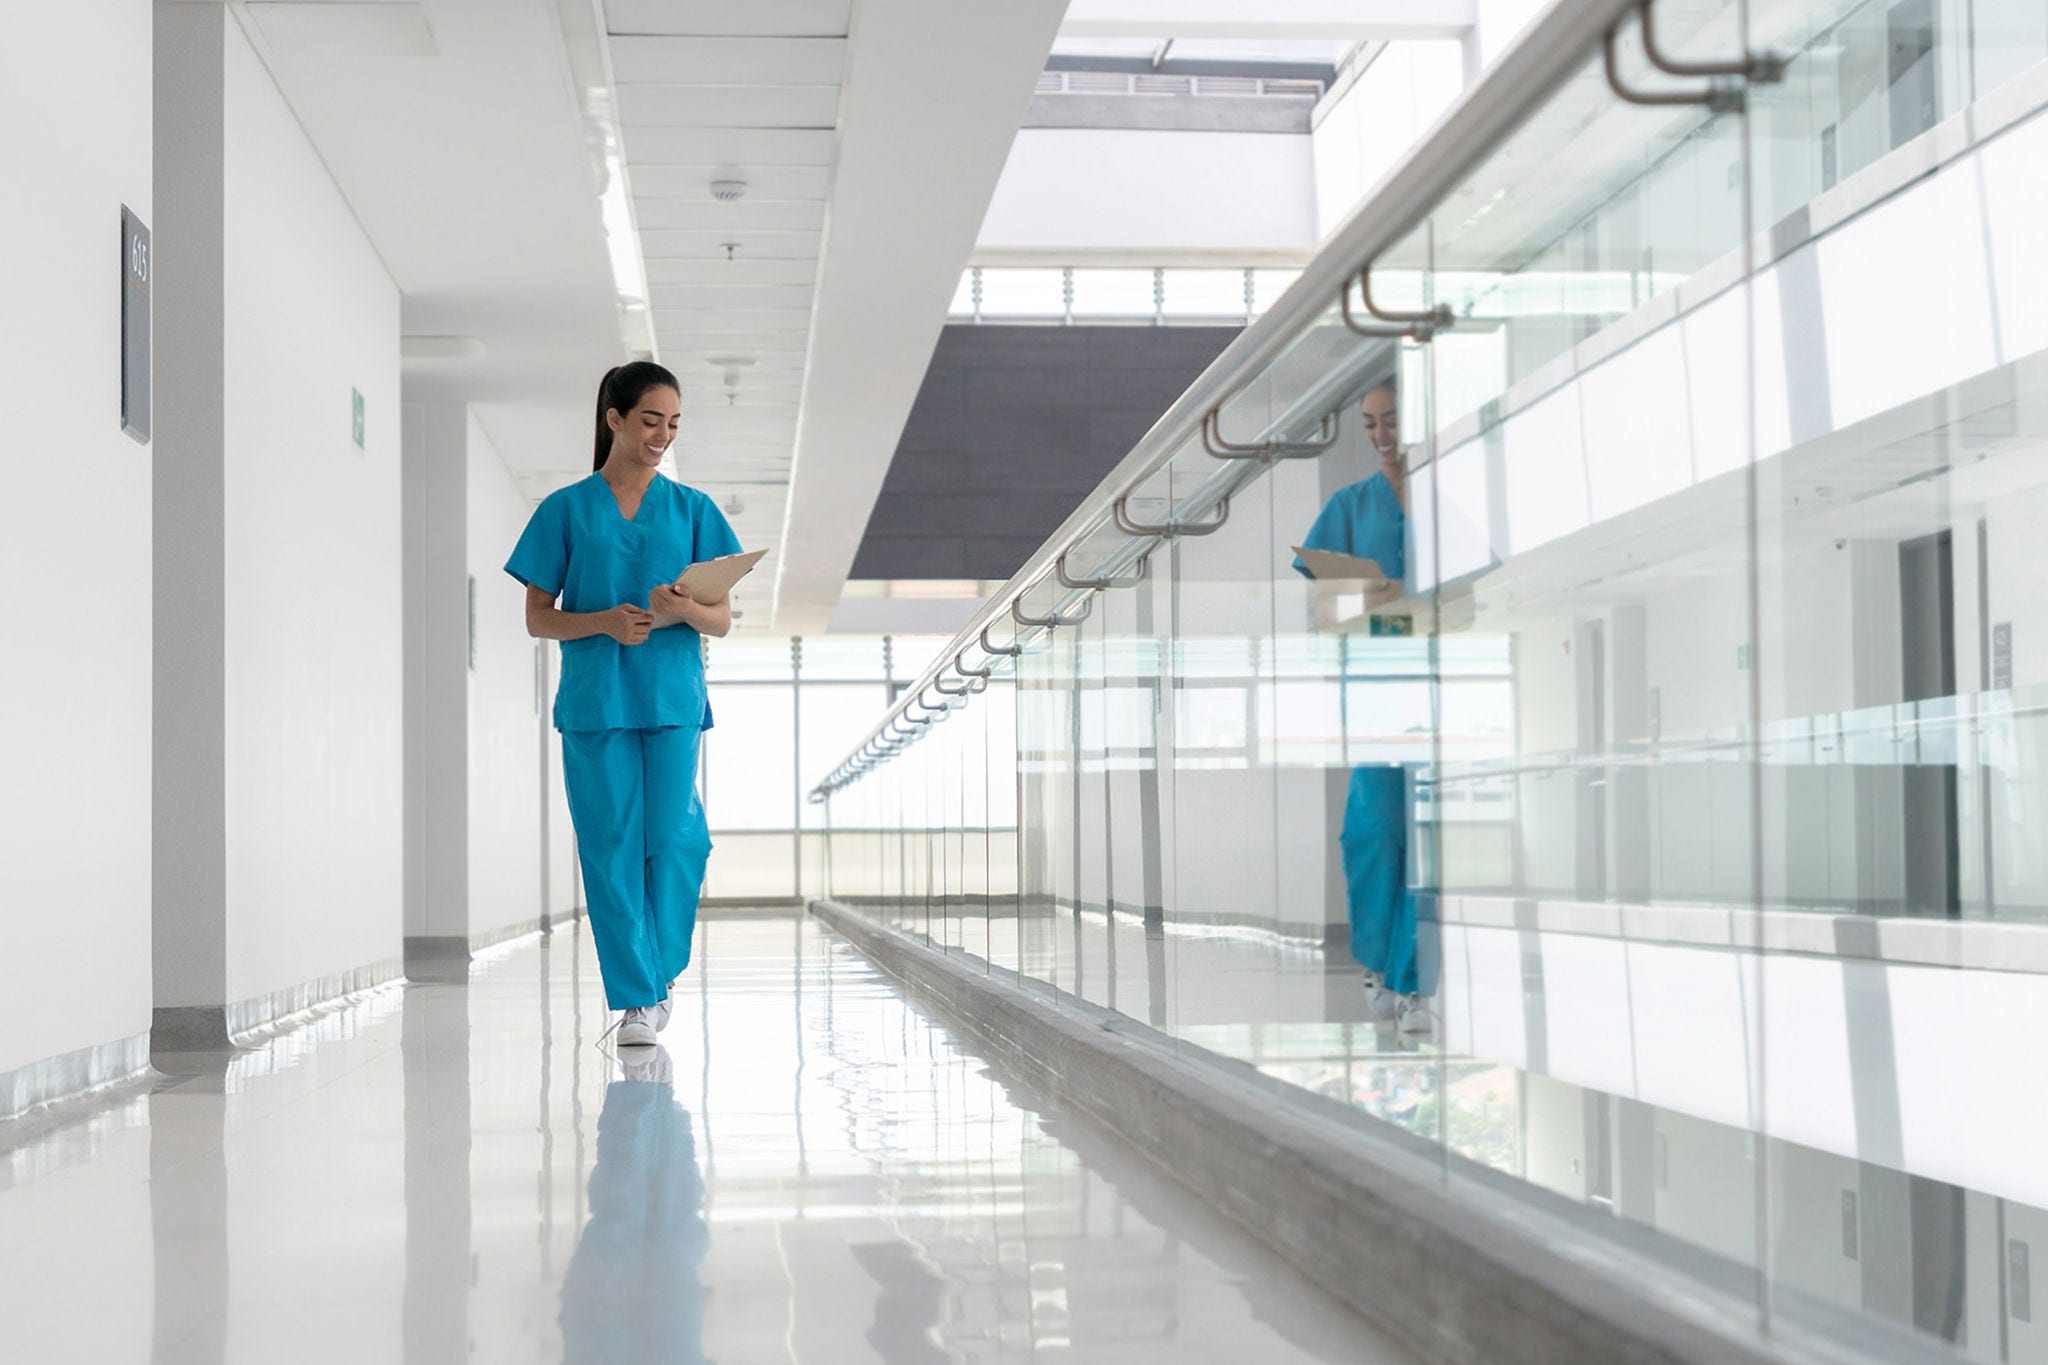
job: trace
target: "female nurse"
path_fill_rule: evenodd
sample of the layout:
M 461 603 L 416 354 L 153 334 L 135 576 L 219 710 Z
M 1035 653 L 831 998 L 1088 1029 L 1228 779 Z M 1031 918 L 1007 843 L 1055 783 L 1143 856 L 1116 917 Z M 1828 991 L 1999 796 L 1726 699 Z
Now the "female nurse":
M 671 587 L 691 563 L 740 552 L 736 535 L 710 496 L 660 475 L 658 467 L 675 436 L 682 406 L 676 377 L 658 364 L 640 361 L 612 369 L 602 380 L 597 398 L 593 474 L 550 495 L 534 513 L 505 568 L 526 587 L 526 620 L 530 635 L 561 641 L 562 667 L 553 719 L 562 736 L 566 788 L 584 873 L 589 915 L 609 1009 L 623 1012 L 616 1026 L 619 1046 L 651 1046 L 670 1017 L 672 984 L 687 965 L 711 842 L 696 783 L 702 732 L 711 727 L 700 636 L 725 636 L 731 628 L 730 602 L 701 603 Z
M 1363 764 L 1352 771 L 1339 841 L 1345 878 L 1352 953 L 1362 968 L 1370 1012 L 1380 1021 L 1396 1021 L 1403 1033 L 1427 1034 L 1435 1028 L 1419 960 L 1417 903 L 1408 879 L 1408 770 L 1398 763 Z M 1333 494 L 1302 542 L 1303 548 L 1333 551 L 1377 562 L 1390 583 L 1369 595 L 1368 606 L 1399 599 L 1405 574 L 1406 468 L 1399 442 L 1394 389 L 1384 384 L 1366 394 L 1360 406 L 1366 434 L 1381 463 L 1376 473 Z M 1373 617 L 1372 634 L 1385 633 L 1392 625 Z M 1297 556 L 1295 570 L 1312 579 L 1313 573 Z

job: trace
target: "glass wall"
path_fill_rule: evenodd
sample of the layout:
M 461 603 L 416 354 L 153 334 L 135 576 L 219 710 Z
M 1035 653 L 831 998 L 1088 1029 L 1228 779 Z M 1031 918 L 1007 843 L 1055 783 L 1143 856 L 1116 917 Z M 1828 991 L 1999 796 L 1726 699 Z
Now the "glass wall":
M 707 642 L 706 658 L 714 725 L 705 738 L 700 788 L 715 846 L 707 874 L 707 900 L 789 902 L 823 887 L 828 812 L 802 799 L 866 733 L 877 714 L 914 681 L 946 642 L 945 637 L 832 635 L 805 639 L 743 637 Z M 879 858 L 879 807 L 873 797 L 851 796 L 838 808 L 843 852 Z
M 1755 81 L 1653 71 L 1632 11 L 1606 69 L 1599 48 L 1432 204 L 1367 204 L 1413 228 L 1365 265 L 1375 320 L 1355 283 L 1252 372 L 995 620 L 943 651 L 990 682 L 958 698 L 934 688 L 826 785 L 824 889 L 978 966 L 1193 1058 L 1249 1063 L 1293 1102 L 1352 1123 L 1361 1142 L 1427 1143 L 1446 1180 L 1627 1248 L 1650 1274 L 1715 1287 L 1771 1331 L 1808 1330 L 1885 1360 L 1947 1350 L 1980 1361 L 2048 1361 L 2031 1299 L 2031 1254 L 2048 1233 L 2048 1097 L 2026 1079 L 2048 1011 L 2048 750 L 2032 743 L 2048 680 L 2048 557 L 2033 520 L 2048 494 L 2048 8 L 1999 0 L 1650 7 L 1666 55 L 1697 62 L 1771 50 Z

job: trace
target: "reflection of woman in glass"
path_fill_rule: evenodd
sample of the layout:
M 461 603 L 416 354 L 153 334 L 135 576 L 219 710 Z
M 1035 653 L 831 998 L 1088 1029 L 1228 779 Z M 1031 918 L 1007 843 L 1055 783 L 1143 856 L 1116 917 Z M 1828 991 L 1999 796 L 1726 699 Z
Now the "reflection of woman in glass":
M 1340 838 L 1353 955 L 1363 968 L 1369 1010 L 1378 1021 L 1398 1020 L 1402 1032 L 1427 1033 L 1434 1026 L 1417 963 L 1417 915 L 1408 875 L 1408 773 L 1401 764 L 1363 764 L 1352 771 Z M 1363 398 L 1361 408 L 1366 434 L 1381 462 L 1378 472 L 1333 494 L 1303 541 L 1302 548 L 1335 552 L 1378 563 L 1387 582 L 1367 587 L 1367 608 L 1400 599 L 1405 575 L 1406 467 L 1399 442 L 1395 392 L 1390 385 L 1380 385 Z M 1402 633 L 1391 620 L 1371 618 L 1372 635 Z M 1311 579 L 1315 574 L 1297 557 L 1294 568 Z
M 698 1272 L 710 1239 L 702 1213 L 704 1186 L 695 1158 L 691 1117 L 675 1099 L 666 1051 L 658 1049 L 622 1063 L 626 1077 L 608 1084 L 597 1126 L 596 1162 L 589 1181 L 590 1215 L 564 1278 L 560 1319 L 566 1365 L 582 1362 L 702 1362 L 703 1291 Z

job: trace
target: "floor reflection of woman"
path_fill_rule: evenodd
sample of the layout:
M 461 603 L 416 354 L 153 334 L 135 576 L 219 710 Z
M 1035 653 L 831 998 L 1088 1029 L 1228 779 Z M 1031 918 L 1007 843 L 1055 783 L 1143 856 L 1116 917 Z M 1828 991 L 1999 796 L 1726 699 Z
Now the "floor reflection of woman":
M 696 1162 L 691 1116 L 674 1098 L 671 1067 L 665 1052 L 659 1049 L 623 1063 L 624 1077 L 608 1084 L 597 1126 L 596 1161 L 589 1180 L 590 1214 L 564 1279 L 560 1317 L 565 1365 L 581 1362 L 701 1362 L 704 1297 L 698 1270 L 708 1248 L 709 1232 L 702 1213 L 704 1184 Z
M 1408 873 L 1409 773 L 1402 764 L 1360 764 L 1351 773 L 1340 838 L 1352 951 L 1362 968 L 1369 1009 L 1376 1020 L 1398 1021 L 1402 1033 L 1428 1033 L 1435 1027 L 1418 961 L 1417 909 Z M 1406 468 L 1399 442 L 1395 392 L 1383 384 L 1367 394 L 1360 405 L 1366 434 L 1381 463 L 1376 473 L 1333 494 L 1302 541 L 1302 548 L 1340 553 L 1377 562 L 1388 582 L 1367 592 L 1368 607 L 1399 599 L 1405 574 Z M 1371 629 L 1374 634 L 1393 633 L 1375 616 Z M 1293 566 L 1306 577 L 1315 575 L 1298 557 Z

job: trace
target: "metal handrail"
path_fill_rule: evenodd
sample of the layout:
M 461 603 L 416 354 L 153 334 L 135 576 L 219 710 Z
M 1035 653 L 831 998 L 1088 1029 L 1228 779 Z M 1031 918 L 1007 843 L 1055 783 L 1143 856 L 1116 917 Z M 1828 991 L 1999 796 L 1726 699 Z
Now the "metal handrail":
M 1132 587 L 1142 583 L 1149 573 L 1151 546 L 1137 560 L 1139 572 L 1134 578 L 1120 579 L 1110 577 L 1075 579 L 1069 575 L 1066 568 L 1067 555 L 1074 546 L 1059 555 L 1055 563 L 1055 573 L 1058 581 L 1069 590 L 1098 591 L 1107 589 Z
M 1455 323 L 1454 311 L 1444 303 L 1422 310 L 1396 310 L 1384 308 L 1373 301 L 1370 290 L 1371 261 L 1360 267 L 1356 280 L 1361 304 L 1378 322 L 1366 323 L 1358 320 L 1352 310 L 1350 286 L 1346 285 L 1340 294 L 1340 310 L 1345 326 L 1357 335 L 1381 338 L 1406 338 L 1426 343 L 1439 331 L 1450 329 Z
M 1498 56 L 1486 76 L 1466 91 L 1361 200 L 1290 287 L 1189 385 L 1126 456 L 942 651 L 919 682 L 926 683 L 1021 596 L 1053 571 L 1058 556 L 1114 519 L 1126 534 L 1159 537 L 1152 529 L 1131 530 L 1120 504 L 1197 436 L 1204 414 L 1240 390 L 1319 323 L 1364 266 L 1403 241 L 1559 87 L 1572 78 L 1638 0 L 1556 0 Z M 879 732 L 907 709 L 907 696 L 887 710 L 874 729 Z
M 1049 629 L 1077 625 L 1091 616 L 1094 598 L 1090 596 L 1082 598 L 1080 614 L 1072 617 L 1061 617 L 1056 611 L 1052 616 L 1041 618 L 1031 616 L 1022 610 L 1022 596 L 1012 601 L 1010 609 L 1013 620 L 1019 627 L 1037 627 Z
M 1335 411 L 1325 413 L 1319 423 L 1316 436 L 1308 441 L 1292 442 L 1277 440 L 1249 443 L 1237 443 L 1226 440 L 1220 433 L 1220 405 L 1205 414 L 1201 426 L 1201 441 L 1206 452 L 1213 458 L 1225 460 L 1254 459 L 1268 462 L 1319 457 L 1333 447 L 1339 435 L 1338 416 Z
M 1706 78 L 1705 87 L 1666 91 L 1649 91 L 1630 86 L 1620 77 L 1618 51 L 1621 21 L 1618 17 L 1602 38 L 1603 71 L 1614 94 L 1625 102 L 1649 107 L 1699 105 L 1717 113 L 1733 111 L 1745 106 L 1748 85 L 1782 82 L 1787 68 L 1786 58 L 1769 51 L 1747 52 L 1739 59 L 1691 60 L 1674 57 L 1659 45 L 1652 20 L 1654 0 L 1633 0 L 1646 59 L 1655 70 L 1679 78 Z
M 978 669 L 970 669 L 964 664 L 964 653 L 954 655 L 952 667 L 964 678 L 978 679 L 985 684 L 993 677 L 993 659 L 989 667 Z
M 999 647 L 990 643 L 988 636 L 989 625 L 985 625 L 979 630 L 978 641 L 984 652 L 992 656 L 1016 657 L 1024 653 L 1021 643 L 1014 641 L 1009 647 Z
M 1112 507 L 1113 519 L 1118 528 L 1128 535 L 1135 537 L 1154 537 L 1164 539 L 1205 536 L 1220 530 L 1228 520 L 1230 512 L 1230 499 L 1228 495 L 1221 497 L 1214 506 L 1216 514 L 1214 521 L 1199 523 L 1182 523 L 1171 520 L 1157 525 L 1137 522 L 1130 518 L 1127 508 L 1129 493 L 1117 498 Z

